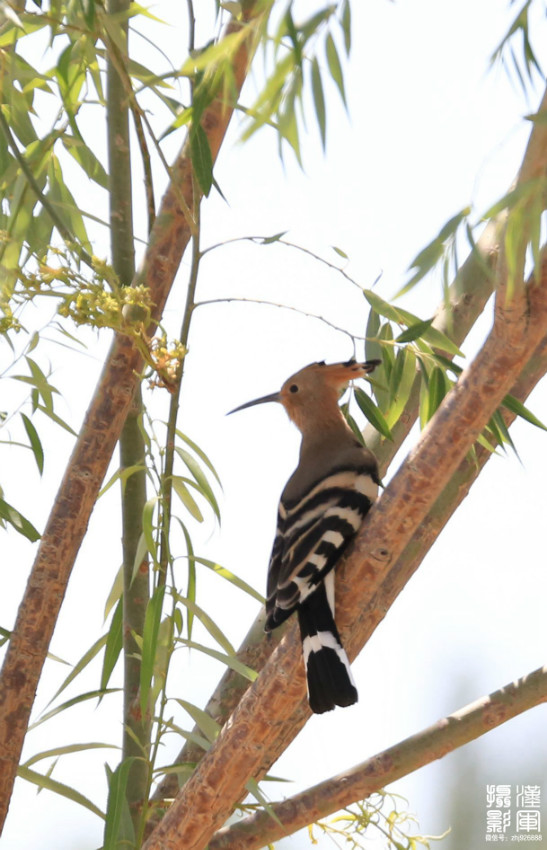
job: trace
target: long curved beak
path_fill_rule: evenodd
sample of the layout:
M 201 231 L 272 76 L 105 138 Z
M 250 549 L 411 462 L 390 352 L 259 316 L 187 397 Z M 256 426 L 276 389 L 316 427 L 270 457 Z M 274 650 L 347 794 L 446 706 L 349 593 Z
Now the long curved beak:
M 227 416 L 228 415 L 259 404 L 270 402 L 280 402 L 281 398 L 279 392 L 277 392 L 248 402 L 243 404 L 228 412 Z

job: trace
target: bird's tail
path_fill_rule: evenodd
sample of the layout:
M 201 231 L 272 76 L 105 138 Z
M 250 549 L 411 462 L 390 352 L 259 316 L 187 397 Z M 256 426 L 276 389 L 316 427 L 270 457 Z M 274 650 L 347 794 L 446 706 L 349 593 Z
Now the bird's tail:
M 319 714 L 331 710 L 336 706 L 348 706 L 357 702 L 358 694 L 352 677 L 348 658 L 342 644 L 335 622 L 324 583 L 322 583 L 297 608 L 302 641 L 304 661 L 306 668 L 309 704 L 313 712 Z M 328 576 L 334 578 L 332 573 Z

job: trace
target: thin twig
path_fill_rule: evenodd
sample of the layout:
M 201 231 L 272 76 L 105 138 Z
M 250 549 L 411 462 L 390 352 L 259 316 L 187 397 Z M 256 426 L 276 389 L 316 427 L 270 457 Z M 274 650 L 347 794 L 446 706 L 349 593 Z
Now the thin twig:
M 322 322 L 336 331 L 344 334 L 354 341 L 356 340 L 363 341 L 367 338 L 356 335 L 345 329 L 336 325 L 320 315 L 310 313 L 295 307 L 266 300 L 240 297 L 220 297 L 222 298 L 211 299 L 195 302 L 194 309 L 199 307 L 208 306 L 221 303 L 242 303 L 259 305 L 277 308 L 294 312 L 304 317 L 314 319 Z
M 298 251 L 309 256 L 341 274 L 345 279 L 362 292 L 363 287 L 339 266 L 327 260 L 309 249 L 297 244 L 281 238 L 277 239 L 263 236 L 245 236 L 243 237 L 235 237 L 212 245 L 202 251 L 203 256 L 211 252 L 227 245 L 245 241 L 249 241 L 260 246 L 266 246 L 280 244 Z

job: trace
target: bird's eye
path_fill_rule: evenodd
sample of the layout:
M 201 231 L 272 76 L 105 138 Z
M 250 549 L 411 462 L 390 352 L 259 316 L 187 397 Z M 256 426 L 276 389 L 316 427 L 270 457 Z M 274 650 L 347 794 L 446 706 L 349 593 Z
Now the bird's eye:
M 292 393 L 296 393 L 300 390 L 299 389 L 298 385 L 294 384 L 293 384 L 289 387 L 289 391 Z

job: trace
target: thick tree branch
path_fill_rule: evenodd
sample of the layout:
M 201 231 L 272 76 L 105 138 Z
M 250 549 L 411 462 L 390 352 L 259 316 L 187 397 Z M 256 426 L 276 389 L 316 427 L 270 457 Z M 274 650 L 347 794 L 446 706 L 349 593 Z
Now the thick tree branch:
M 461 344 L 482 312 L 488 299 L 492 295 L 495 266 L 504 219 L 500 219 L 487 225 L 477 244 L 476 249 L 466 260 L 450 288 L 451 312 L 448 316 L 444 302 L 438 309 L 433 323 L 434 327 L 450 335 L 457 345 Z M 403 414 L 392 430 L 394 438 L 393 442 L 386 440 L 371 426 L 365 430 L 366 444 L 375 452 L 383 476 L 395 454 L 402 445 L 417 417 L 419 401 L 419 381 L 416 380 Z M 260 611 L 242 643 L 237 657 L 246 665 L 257 671 L 261 670 L 288 628 L 287 622 L 266 638 L 264 632 L 264 612 Z M 239 701 L 249 683 L 238 674 L 229 668 L 222 677 L 206 707 L 206 711 L 221 725 L 227 720 Z M 175 797 L 179 789 L 177 776 L 171 773 L 161 782 L 153 796 L 154 800 L 158 801 Z M 177 759 L 178 763 L 197 763 L 205 751 L 190 739 L 182 749 Z
M 256 850 L 367 797 L 395 781 L 442 757 L 528 710 L 547 701 L 547 667 L 543 667 L 464 707 L 427 728 L 348 770 L 281 802 L 271 804 L 269 811 L 263 810 L 218 831 L 207 846 L 209 850 Z
M 505 214 L 487 225 L 474 250 L 463 264 L 450 288 L 450 311 L 442 304 L 436 314 L 433 326 L 448 334 L 457 344 L 461 344 L 482 312 L 492 292 L 496 266 L 506 220 Z M 411 575 L 420 563 L 440 530 L 466 495 L 476 476 L 465 462 L 463 471 L 458 471 L 450 491 L 456 493 L 457 499 L 444 498 L 444 518 L 440 519 L 437 507 L 422 525 L 400 560 L 400 568 L 403 572 L 407 563 Z M 417 419 L 420 383 L 416 380 L 403 414 L 392 430 L 393 442 L 386 440 L 370 425 L 365 431 L 366 444 L 377 456 L 382 476 Z M 238 651 L 238 658 L 258 672 L 262 669 L 288 628 L 286 624 L 265 639 L 263 633 L 263 612 L 259 613 Z M 221 679 L 206 707 L 207 712 L 222 726 L 237 705 L 247 685 L 238 674 L 228 669 Z M 517 186 L 545 173 L 547 168 L 547 134 L 544 127 L 534 126 L 518 173 Z M 173 798 L 179 789 L 176 775 L 168 775 L 160 784 L 154 795 L 156 801 Z M 190 740 L 184 746 L 176 761 L 197 763 L 203 755 L 203 750 Z M 524 401 L 535 383 L 526 382 L 529 388 L 522 397 L 514 387 L 512 393 Z M 303 704 L 299 724 L 304 725 L 308 716 Z M 539 110 L 545 109 L 547 102 L 546 88 Z M 489 458 L 479 450 L 483 465 Z M 377 604 L 385 603 L 385 594 L 381 594 Z M 535 382 L 545 373 L 535 373 Z M 504 267 L 497 275 L 500 279 L 505 273 Z M 460 480 L 461 476 L 467 483 L 465 488 Z
M 417 445 L 371 511 L 348 558 L 338 571 L 339 622 L 350 657 L 355 657 L 368 637 L 363 615 L 363 602 L 372 598 L 408 544 L 463 459 L 547 332 L 547 260 L 544 256 L 540 274 L 541 284 L 518 288 L 509 306 L 497 304 L 494 326 L 483 348 L 423 432 Z M 146 850 L 184 846 L 186 850 L 201 850 L 228 817 L 236 801 L 244 795 L 246 783 L 250 777 L 260 777 L 300 729 L 301 703 L 305 686 L 296 626 L 291 624 L 285 637 L 265 666 L 261 675 L 247 691 L 214 745 L 205 756 L 161 823 L 146 843 Z
M 85 533 L 94 504 L 132 400 L 142 365 L 140 356 L 127 337 L 117 336 L 114 341 L 71 457 L 43 535 L 18 614 L 0 679 L 0 828 L 4 822 L 25 734 L 38 682 L 74 561 Z M 183 206 L 193 207 L 192 164 L 186 145 L 175 161 L 137 281 L 149 287 L 154 305 L 153 322 L 159 321 L 181 259 L 190 238 L 190 229 L 183 213 Z M 234 106 L 217 99 L 204 111 L 201 122 L 208 139 L 214 162 L 224 138 Z M 247 73 L 252 32 L 249 24 L 249 38 L 243 39 L 233 60 L 233 93 L 236 98 Z M 228 28 L 226 35 L 238 30 L 252 18 L 255 9 L 266 9 L 265 3 L 245 3 L 245 20 L 241 23 L 233 22 Z

